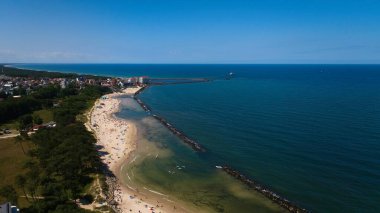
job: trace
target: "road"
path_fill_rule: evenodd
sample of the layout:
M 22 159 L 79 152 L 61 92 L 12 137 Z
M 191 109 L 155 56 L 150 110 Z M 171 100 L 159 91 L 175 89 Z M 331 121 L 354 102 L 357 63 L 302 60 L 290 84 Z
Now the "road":
M 16 137 L 20 135 L 19 133 L 10 133 L 12 134 L 8 134 L 0 135 L 0 139 L 3 139 Z

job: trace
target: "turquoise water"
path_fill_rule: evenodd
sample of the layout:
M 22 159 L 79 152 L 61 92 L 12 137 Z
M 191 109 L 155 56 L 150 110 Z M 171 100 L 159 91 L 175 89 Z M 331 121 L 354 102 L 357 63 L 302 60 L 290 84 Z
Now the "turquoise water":
M 220 77 L 231 71 L 236 73 L 237 78 L 229 81 L 219 80 L 207 83 L 150 87 L 140 96 L 154 111 L 206 147 L 207 153 L 196 158 L 206 165 L 228 164 L 254 179 L 268 186 L 278 193 L 308 209 L 318 212 L 379 212 L 380 190 L 380 65 L 374 65 L 38 65 L 23 65 L 30 68 L 98 74 L 109 74 L 121 76 L 136 75 L 147 75 L 157 77 Z M 193 152 L 187 149 L 183 152 Z
M 206 159 L 209 154 L 195 152 L 174 135 L 165 127 L 141 108 L 133 98 L 125 96 L 121 98 L 122 102 L 122 109 L 116 116 L 129 120 L 132 120 L 138 131 L 137 136 L 137 149 L 121 167 L 121 179 L 125 186 L 132 188 L 142 194 L 144 198 L 151 198 L 159 196 L 162 202 L 168 201 L 164 204 L 170 208 L 181 206 L 189 212 L 249 212 L 253 209 L 257 212 L 265 213 L 274 212 L 285 212 L 285 210 L 255 191 L 247 187 L 218 169 Z

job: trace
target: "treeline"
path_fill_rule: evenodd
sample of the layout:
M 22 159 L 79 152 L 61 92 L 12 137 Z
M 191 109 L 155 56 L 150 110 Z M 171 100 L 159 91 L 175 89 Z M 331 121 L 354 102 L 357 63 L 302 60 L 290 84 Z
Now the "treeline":
M 78 75 L 74 73 L 64 73 L 54 72 L 40 71 L 36 71 L 32 70 L 15 68 L 13 67 L 3 66 L 2 68 L 2 72 L 1 74 L 11 77 L 22 77 L 41 78 L 45 78 L 43 77 L 50 78 L 76 78 Z
M 26 91 L 24 88 L 20 88 L 14 91 L 14 95 L 22 95 L 22 98 L 14 98 L 11 96 L 7 95 L 3 92 L 0 92 L 0 98 L 5 99 L 0 102 L 0 124 L 17 118 L 22 115 L 27 114 L 39 109 L 45 108 L 49 108 L 53 106 L 53 101 L 56 99 L 77 95 L 79 90 L 74 85 L 70 85 L 66 88 L 62 89 L 57 85 L 43 86 L 45 87 L 34 88 L 30 95 L 26 95 Z M 5 75 L 11 77 L 29 77 L 37 79 L 45 77 L 48 78 L 72 78 L 81 77 L 77 74 L 73 73 L 45 72 L 47 71 L 36 71 L 24 69 L 20 69 L 11 67 L 7 67 L 3 65 L 0 65 L 2 68 L 2 72 L 0 75 Z M 95 94 L 89 94 L 92 95 L 97 95 L 97 91 L 89 88 L 83 91 L 85 93 L 91 92 Z M 106 77 L 87 75 L 82 75 L 83 77 L 97 79 Z M 96 88 L 102 88 L 101 86 Z
M 23 212 L 55 212 L 57 208 L 61 208 L 66 205 L 66 208 L 77 209 L 76 213 L 83 211 L 76 208 L 75 200 L 85 196 L 82 193 L 86 185 L 91 183 L 92 179 L 90 175 L 99 172 L 101 167 L 101 163 L 95 145 L 96 141 L 92 134 L 86 130 L 83 124 L 74 122 L 66 126 L 52 129 L 44 129 L 39 131 L 31 138 L 36 148 L 31 151 L 30 154 L 33 160 L 28 163 L 26 169 L 28 170 L 24 176 L 18 177 L 24 180 L 24 185 L 21 185 L 30 196 L 32 205 Z
M 41 87 L 34 90 L 32 94 L 18 98 L 9 97 L 4 100 L 0 102 L 0 124 L 17 118 L 22 115 L 27 114 L 39 109 L 46 108 L 50 108 L 53 106 L 53 102 L 57 99 L 65 98 L 66 97 L 73 96 L 77 95 L 79 90 L 74 87 L 70 87 L 62 89 L 57 85 L 50 85 L 46 87 Z M 90 89 L 85 89 L 84 93 L 85 92 Z
M 83 194 L 85 187 L 92 182 L 92 175 L 99 173 L 102 165 L 97 151 L 94 145 L 96 141 L 92 133 L 88 132 L 82 122 L 78 121 L 78 117 L 93 104 L 94 100 L 111 91 L 110 89 L 96 85 L 79 88 L 73 84 L 64 89 L 56 85 L 52 85 L 36 88 L 29 95 L 18 98 L 8 97 L 0 102 L 0 124 L 15 119 L 19 120 L 20 126 L 28 126 L 32 123 L 41 124 L 41 118 L 30 116 L 34 111 L 44 108 L 49 108 L 53 113 L 53 118 L 57 124 L 56 128 L 41 129 L 31 136 L 23 132 L 17 140 L 19 144 L 27 143 L 30 150 L 27 154 L 32 159 L 25 164 L 23 174 L 17 176 L 15 184 L 0 188 L 0 196 L 17 205 L 18 197 L 15 187 L 22 189 L 24 196 L 31 204 L 28 208 L 22 209 L 22 212 L 76 212 L 90 212 L 77 207 L 76 201 L 84 197 L 90 202 L 92 198 Z M 21 77 L 70 77 L 70 74 L 30 71 L 5 67 L 4 72 L 7 76 Z
M 52 212 L 56 213 L 61 212 L 89 212 L 89 211 L 81 209 L 76 205 L 76 200 L 85 197 L 91 202 L 91 196 L 87 196 L 83 194 L 85 187 L 92 182 L 92 175 L 100 172 L 102 164 L 98 153 L 95 147 L 96 140 L 91 132 L 87 131 L 83 123 L 77 120 L 76 117 L 85 111 L 92 104 L 94 100 L 109 92 L 109 89 L 98 86 L 89 86 L 81 90 L 75 95 L 65 97 L 61 99 L 61 105 L 53 109 L 54 117 L 58 127 L 49 129 L 41 129 L 31 136 L 30 140 L 33 145 L 29 153 L 31 160 L 25 164 L 25 174 L 17 176 L 16 183 L 19 188 L 22 188 L 24 195 L 32 205 L 21 212 Z M 8 186 L 8 191 L 12 193 L 12 186 Z
M 5 75 L 11 77 L 18 77 L 39 78 L 76 78 L 82 76 L 87 78 L 98 79 L 102 79 L 107 78 L 103 76 L 87 75 L 81 75 L 74 73 L 64 73 L 58 72 L 38 71 L 26 69 L 23 69 L 5 66 L 4 65 L 0 65 L 1 68 L 2 66 L 2 73 L 0 73 L 0 75 Z
M 60 107 L 55 108 L 53 112 L 54 114 L 54 119 L 57 123 L 57 125 L 64 126 L 69 124 L 75 122 L 77 115 L 81 113 L 93 103 L 89 100 L 93 100 L 93 97 L 99 97 L 104 94 L 111 92 L 110 88 L 105 87 L 95 86 L 87 86 L 86 88 L 80 91 L 80 94 L 73 96 L 69 96 L 65 98 L 63 102 L 60 103 Z
M 24 97 L 26 98 L 17 99 L 13 99 L 13 98 L 5 100 L 1 102 L 0 103 L 0 123 L 2 123 L 10 120 L 15 119 L 22 115 L 33 112 L 34 111 L 40 109 L 42 105 L 40 101 L 32 97 Z

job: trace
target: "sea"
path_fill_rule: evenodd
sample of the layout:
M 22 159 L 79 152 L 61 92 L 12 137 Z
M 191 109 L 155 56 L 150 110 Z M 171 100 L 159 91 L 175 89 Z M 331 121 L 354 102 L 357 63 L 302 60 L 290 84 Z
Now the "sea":
M 225 64 L 215 65 L 157 64 L 15 64 L 11 66 L 30 69 L 125 77 L 130 76 L 146 76 L 158 78 L 201 77 L 213 79 L 212 81 L 203 83 L 151 86 L 138 96 L 152 108 L 152 112 L 164 118 L 171 124 L 205 147 L 206 152 L 200 153 L 194 151 L 169 132 L 148 113 L 144 112 L 131 97 L 122 97 L 122 109 L 116 116 L 136 121 L 139 131 L 138 149 L 131 163 L 124 168 L 126 185 L 143 188 L 148 191 L 166 196 L 168 200 L 187 203 L 190 208 L 206 212 L 275 212 L 284 211 L 272 202 L 215 168 L 216 165 L 228 165 L 298 205 L 314 212 L 380 212 L 380 65 L 237 65 Z M 232 71 L 235 77 L 226 81 L 225 76 Z

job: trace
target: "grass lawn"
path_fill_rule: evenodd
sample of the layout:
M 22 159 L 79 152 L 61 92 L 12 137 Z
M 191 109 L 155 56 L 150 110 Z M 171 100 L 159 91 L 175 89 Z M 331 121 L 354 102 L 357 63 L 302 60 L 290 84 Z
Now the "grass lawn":
M 43 109 L 41 110 L 35 111 L 31 114 L 34 115 L 32 116 L 37 115 L 42 118 L 44 124 L 48 122 L 53 121 L 53 114 L 52 110 L 48 109 Z M 0 124 L 0 129 L 5 128 L 7 128 L 11 130 L 12 132 L 17 131 L 17 130 L 19 127 L 19 123 L 18 119 L 14 119 L 4 124 Z
M 16 138 L 8 138 L 4 139 L 0 139 L 0 188 L 6 185 L 12 185 L 17 191 L 19 196 L 23 196 L 22 189 L 19 189 L 14 182 L 17 175 L 22 174 L 23 170 L 22 168 L 24 164 L 28 158 L 23 152 L 21 148 L 20 144 L 15 143 Z M 52 110 L 44 109 L 33 112 L 32 115 L 37 115 L 41 117 L 44 123 L 48 122 L 53 120 L 53 115 Z M 10 121 L 5 124 L 1 124 L 0 128 L 8 128 L 14 133 L 18 132 L 18 119 Z M 29 206 L 29 202 L 24 198 L 19 198 L 19 203 L 18 207 L 21 208 Z M 24 141 L 23 146 L 26 152 L 28 151 L 28 145 Z M 0 203 L 5 202 L 4 198 L 0 197 Z
M 23 152 L 20 145 L 15 143 L 16 138 L 9 138 L 5 139 L 0 139 L 0 153 L 1 151 L 0 158 L 0 188 L 6 185 L 12 185 L 17 191 L 19 196 L 23 196 L 22 190 L 18 188 L 14 183 L 16 176 L 23 173 L 23 169 L 22 168 L 24 164 L 28 158 Z M 19 198 L 19 207 L 25 207 L 29 205 L 28 201 L 24 198 Z M 23 144 L 25 151 L 29 150 L 25 141 Z M 5 202 L 4 198 L 0 198 L 0 203 Z
M 34 111 L 32 115 L 37 115 L 42 118 L 43 122 L 43 123 L 47 123 L 48 122 L 53 121 L 53 114 L 52 110 L 48 109 L 44 109 L 42 110 Z

